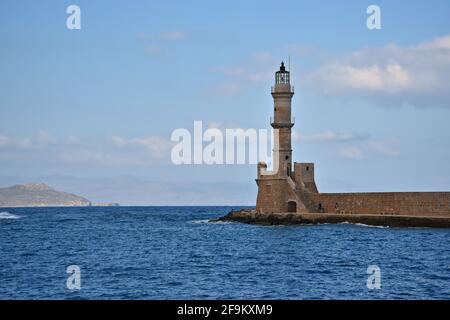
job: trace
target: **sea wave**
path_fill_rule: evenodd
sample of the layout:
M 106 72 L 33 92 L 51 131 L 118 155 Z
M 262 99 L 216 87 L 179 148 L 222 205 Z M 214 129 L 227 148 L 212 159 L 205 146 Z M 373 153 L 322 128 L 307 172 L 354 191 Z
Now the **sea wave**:
M 194 220 L 188 221 L 188 223 L 193 224 L 205 224 L 209 223 L 220 224 L 229 224 L 233 222 L 223 221 L 213 221 L 210 219 L 202 219 L 200 220 Z
M 380 228 L 384 229 L 385 228 L 389 228 L 389 226 L 370 225 L 361 223 L 342 222 L 341 224 L 349 224 L 357 226 L 365 227 L 376 228 Z
M 210 221 L 210 219 L 202 219 L 200 220 L 194 220 L 188 221 L 188 223 L 193 224 L 200 224 L 209 223 Z
M 0 219 L 17 219 L 21 218 L 21 216 L 15 215 L 11 213 L 4 211 L 5 212 L 0 212 Z

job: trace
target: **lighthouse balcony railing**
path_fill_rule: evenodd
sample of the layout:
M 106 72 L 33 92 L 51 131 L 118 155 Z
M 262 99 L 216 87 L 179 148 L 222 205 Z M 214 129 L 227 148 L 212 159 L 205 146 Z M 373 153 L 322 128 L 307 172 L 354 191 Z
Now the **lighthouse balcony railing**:
M 276 118 L 272 116 L 270 118 L 270 123 L 273 124 L 285 125 L 289 125 L 293 126 L 295 123 L 295 117 L 293 116 L 291 116 L 290 122 L 282 121 L 278 119 L 274 119 Z M 276 120 L 278 121 L 275 121 Z
M 279 92 L 283 92 L 280 90 L 276 90 L 276 86 L 271 86 L 271 93 Z M 291 94 L 292 93 L 294 93 L 294 86 L 289 86 Z

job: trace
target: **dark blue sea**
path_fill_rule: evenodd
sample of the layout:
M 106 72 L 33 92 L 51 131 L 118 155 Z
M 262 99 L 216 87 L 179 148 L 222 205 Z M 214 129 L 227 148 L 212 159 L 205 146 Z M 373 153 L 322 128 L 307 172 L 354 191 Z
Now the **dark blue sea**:
M 0 209 L 0 299 L 450 299 L 450 229 L 404 228 L 383 228 L 349 224 L 306 226 L 258 226 L 235 223 L 211 223 L 207 220 L 226 214 L 233 207 L 86 207 L 82 208 L 24 208 Z M 69 275 L 66 270 L 72 264 L 80 267 L 80 290 L 69 290 L 65 284 Z M 367 269 L 371 264 L 380 268 L 380 289 L 367 289 Z

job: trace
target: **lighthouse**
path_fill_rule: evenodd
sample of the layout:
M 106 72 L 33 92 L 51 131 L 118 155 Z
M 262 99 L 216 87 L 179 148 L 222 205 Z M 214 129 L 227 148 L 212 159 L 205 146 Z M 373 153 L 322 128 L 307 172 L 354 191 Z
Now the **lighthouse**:
M 314 163 L 295 163 L 292 159 L 292 151 L 291 130 L 294 125 L 294 119 L 292 116 L 292 99 L 294 95 L 294 89 L 290 82 L 290 70 L 289 72 L 282 61 L 279 70 L 275 72 L 275 83 L 271 90 L 271 94 L 273 98 L 273 114 L 270 123 L 274 131 L 274 144 L 272 162 L 272 171 L 267 171 L 267 164 L 260 162 L 257 166 L 257 176 L 256 181 L 258 188 L 258 192 L 256 206 L 257 211 L 261 213 L 292 212 L 310 212 L 315 210 L 311 196 L 318 192 L 314 180 Z
M 294 162 L 292 158 L 292 151 L 299 146 L 292 146 L 291 132 L 294 122 L 292 115 L 292 99 L 294 95 L 294 90 L 291 84 L 290 70 L 286 70 L 283 61 L 275 74 L 275 83 L 271 88 L 271 94 L 273 98 L 273 115 L 270 122 L 274 132 L 272 164 L 270 170 L 265 162 L 258 162 L 256 182 L 258 189 L 256 204 L 256 210 L 245 209 L 238 211 L 233 211 L 222 219 L 222 221 L 236 221 L 261 224 L 291 224 L 324 222 L 337 223 L 345 221 L 350 221 L 367 224 L 401 226 L 446 226 L 450 221 L 450 192 L 392 192 L 320 193 L 315 182 L 314 163 L 308 162 Z
M 290 84 L 290 72 L 286 70 L 284 62 L 281 62 L 280 70 L 275 73 L 275 85 L 272 87 L 271 92 L 274 103 L 274 115 L 271 119 L 271 124 L 277 136 L 274 142 L 273 159 L 274 161 L 278 161 L 274 168 L 279 176 L 291 176 L 292 170 L 292 157 L 291 134 L 291 128 L 295 125 L 291 113 L 291 103 L 294 92 L 293 88 Z

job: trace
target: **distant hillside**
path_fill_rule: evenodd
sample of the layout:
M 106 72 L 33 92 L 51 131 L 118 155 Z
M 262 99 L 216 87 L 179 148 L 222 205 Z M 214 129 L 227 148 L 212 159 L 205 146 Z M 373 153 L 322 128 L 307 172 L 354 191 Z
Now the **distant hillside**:
M 22 207 L 45 206 L 88 206 L 92 203 L 85 198 L 76 195 L 55 190 L 43 183 L 29 183 L 31 184 L 17 185 L 0 189 L 0 207 Z

